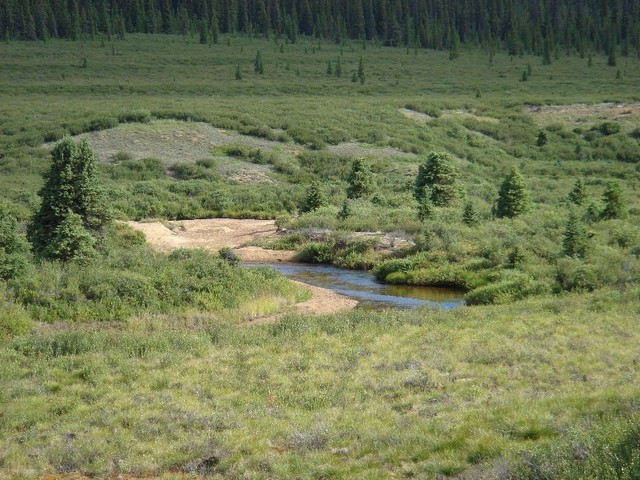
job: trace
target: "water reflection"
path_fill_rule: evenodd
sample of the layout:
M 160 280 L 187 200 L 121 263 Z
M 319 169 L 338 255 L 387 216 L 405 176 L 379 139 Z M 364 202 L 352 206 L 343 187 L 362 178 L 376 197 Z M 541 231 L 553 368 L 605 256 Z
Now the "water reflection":
M 373 309 L 392 308 L 413 308 L 423 305 L 433 305 L 445 309 L 449 309 L 459 306 L 463 303 L 463 292 L 454 289 L 385 284 L 377 281 L 373 275 L 367 272 L 341 269 L 332 266 L 300 264 L 276 263 L 272 264 L 243 264 L 247 266 L 268 265 L 274 268 L 289 278 L 317 286 L 330 289 L 360 301 L 359 307 Z

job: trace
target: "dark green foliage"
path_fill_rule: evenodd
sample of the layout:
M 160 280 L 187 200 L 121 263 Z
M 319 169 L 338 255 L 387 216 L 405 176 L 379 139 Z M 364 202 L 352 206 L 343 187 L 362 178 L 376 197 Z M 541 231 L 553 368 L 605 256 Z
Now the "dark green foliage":
M 258 49 L 254 62 L 254 73 L 262 75 L 264 74 L 264 69 L 261 51 L 259 50 Z
M 25 272 L 28 265 L 28 258 L 29 246 L 25 239 L 18 233 L 18 225 L 16 219 L 9 214 L 5 205 L 0 202 L 0 280 L 7 280 L 21 276 Z
M 544 130 L 540 130 L 537 137 L 536 144 L 536 145 L 540 147 L 546 145 L 548 142 L 548 137 L 545 131 Z
M 231 248 L 227 247 L 223 247 L 225 248 L 220 249 L 218 253 L 220 258 L 225 261 L 232 266 L 236 266 L 240 263 L 240 259 Z
M 333 74 L 333 67 L 331 61 L 328 61 L 326 72 L 326 73 L 328 76 L 332 76 Z
M 474 205 L 471 201 L 465 203 L 462 215 L 462 221 L 468 226 L 472 227 L 478 225 L 480 222 L 480 218 L 478 213 Z
M 607 186 L 603 194 L 602 200 L 604 205 L 601 213 L 600 218 L 604 220 L 611 219 L 625 218 L 627 214 L 627 208 L 623 196 L 622 191 L 618 183 L 612 182 L 607 185 Z
M 345 200 L 337 216 L 338 220 L 344 220 L 351 216 L 352 214 L 352 209 L 349 201 Z
M 59 225 L 55 229 L 47 246 L 41 254 L 45 257 L 60 260 L 64 262 L 73 260 L 84 262 L 96 256 L 95 246 L 96 240 L 83 225 L 82 217 L 70 210 L 68 210 L 67 214 Z
M 90 235 L 97 235 L 110 218 L 103 191 L 98 183 L 95 162 L 95 155 L 85 140 L 76 143 L 68 137 L 57 143 L 52 153 L 52 161 L 50 169 L 45 175 L 45 183 L 40 192 L 41 204 L 28 226 L 28 237 L 31 242 L 34 252 L 47 256 L 52 255 L 58 258 L 67 258 L 65 251 L 75 251 L 71 246 L 60 251 L 61 244 L 57 242 L 67 243 L 66 234 L 77 234 L 77 218 L 71 214 L 76 214 L 81 221 L 80 227 L 86 229 Z M 80 252 L 91 242 L 83 241 L 78 246 Z M 66 227 L 61 230 L 57 229 L 64 223 Z M 60 252 L 64 257 L 59 257 L 55 252 Z
M 460 191 L 457 180 L 459 175 L 455 167 L 449 154 L 442 152 L 431 152 L 419 167 L 419 171 L 414 184 L 414 196 L 419 203 L 427 193 L 432 204 L 439 207 L 450 205 L 456 201 L 460 195 Z
M 568 200 L 577 206 L 581 206 L 585 205 L 588 198 L 586 190 L 583 180 L 579 178 L 575 180 L 573 188 L 568 195 Z
M 351 199 L 366 197 L 372 193 L 374 188 L 374 184 L 373 175 L 368 164 L 361 158 L 356 158 L 353 162 L 351 171 L 347 180 L 349 185 L 347 189 L 347 197 Z
M 562 244 L 564 254 L 571 257 L 583 258 L 586 252 L 587 244 L 587 236 L 585 228 L 575 212 L 571 209 L 565 228 Z
M 327 204 L 326 196 L 319 182 L 313 181 L 307 190 L 304 202 L 300 209 L 301 213 L 314 211 Z
M 603 122 L 598 128 L 599 132 L 606 136 L 613 135 L 620 132 L 621 128 L 619 124 L 617 122 L 611 121 L 606 121 L 608 122 Z
M 417 213 L 418 219 L 422 222 L 432 218 L 435 212 L 434 206 L 431 199 L 431 195 L 428 187 L 425 187 L 425 192 L 418 201 L 418 209 Z
M 493 212 L 496 217 L 501 218 L 512 218 L 526 212 L 530 209 L 530 198 L 524 180 L 522 176 L 515 166 L 514 166 L 501 185 L 499 192 L 499 196 L 494 206 Z
M 238 65 L 235 72 L 235 79 L 238 80 L 242 80 L 242 74 L 240 68 L 240 66 Z
M 365 72 L 364 67 L 363 58 L 361 55 L 359 62 L 357 73 L 357 77 L 360 81 L 361 85 L 365 83 Z

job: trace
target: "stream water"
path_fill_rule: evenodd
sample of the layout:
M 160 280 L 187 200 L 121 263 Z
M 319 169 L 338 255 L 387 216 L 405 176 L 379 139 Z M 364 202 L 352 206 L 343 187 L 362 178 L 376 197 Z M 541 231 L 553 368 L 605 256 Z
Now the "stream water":
M 464 293 L 459 290 L 443 288 L 385 284 L 378 281 L 371 273 L 364 271 L 341 269 L 333 266 L 283 263 L 270 263 L 268 264 L 243 264 L 247 266 L 269 265 L 289 278 L 320 287 L 327 288 L 359 301 L 359 308 L 379 309 L 388 308 L 413 308 L 423 305 L 433 305 L 445 309 L 449 309 L 462 305 Z

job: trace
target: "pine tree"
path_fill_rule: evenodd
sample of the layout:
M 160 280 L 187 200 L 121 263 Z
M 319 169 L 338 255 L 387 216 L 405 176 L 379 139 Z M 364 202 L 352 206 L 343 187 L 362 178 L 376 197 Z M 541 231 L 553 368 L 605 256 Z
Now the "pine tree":
M 604 220 L 609 219 L 614 219 L 625 218 L 627 213 L 626 207 L 620 186 L 614 182 L 610 182 L 607 186 L 603 194 L 603 199 L 604 206 L 601 212 L 600 218 Z
M 110 217 L 103 192 L 98 183 L 95 165 L 95 155 L 85 139 L 76 144 L 71 138 L 67 137 L 56 144 L 53 150 L 51 167 L 45 175 L 45 182 L 39 193 L 41 204 L 39 209 L 32 218 L 27 229 L 28 237 L 35 253 L 47 256 L 54 251 L 48 248 L 52 241 L 51 234 L 66 220 L 69 227 L 75 227 L 76 219 L 70 217 L 70 212 L 79 216 L 82 226 L 91 235 L 96 235 L 108 222 Z
M 414 196 L 420 203 L 427 190 L 432 204 L 439 207 L 451 205 L 460 195 L 460 191 L 457 181 L 458 177 L 458 173 L 452 162 L 450 155 L 442 152 L 431 152 L 420 166 L 415 182 L 414 189 Z M 428 190 L 424 189 L 428 186 Z
M 242 75 L 239 64 L 236 69 L 235 75 L 235 79 L 238 80 L 242 80 Z
M 548 137 L 545 131 L 544 130 L 540 130 L 537 137 L 536 144 L 536 145 L 540 147 L 546 145 L 548 142 Z
M 356 158 L 353 162 L 351 171 L 347 180 L 349 184 L 347 191 L 347 197 L 351 199 L 355 199 L 368 196 L 372 193 L 374 185 L 373 179 L 373 175 L 369 167 L 362 158 Z
M 423 222 L 429 219 L 433 218 L 435 211 L 433 203 L 431 199 L 431 192 L 428 186 L 423 187 L 423 193 L 418 201 L 418 207 L 417 214 L 419 221 Z
M 564 254 L 571 257 L 583 258 L 585 254 L 587 246 L 587 236 L 586 231 L 575 212 L 571 209 L 565 228 L 562 245 Z
M 10 215 L 5 205 L 0 203 L 0 280 L 7 280 L 18 277 L 25 273 L 28 265 L 28 256 L 29 246 L 25 239 L 18 234 L 18 225 L 16 219 Z
M 480 221 L 479 215 L 474 205 L 471 201 L 467 201 L 465 205 L 463 210 L 462 217 L 462 221 L 468 226 L 472 227 L 478 225 Z
M 568 195 L 569 201 L 578 206 L 584 206 L 587 200 L 587 195 L 585 186 L 582 180 L 579 178 L 575 180 L 573 188 Z
M 94 248 L 96 241 L 95 237 L 84 227 L 82 219 L 78 214 L 69 209 L 61 222 L 54 230 L 51 239 L 43 252 L 44 257 L 60 260 L 64 262 L 74 260 L 82 262 L 90 259 L 96 256 L 96 252 Z
M 259 49 L 256 54 L 255 60 L 254 63 L 254 72 L 261 75 L 264 74 L 264 69 L 262 59 L 261 51 Z
M 363 62 L 363 58 L 361 55 L 359 62 L 358 70 L 357 72 L 357 76 L 360 81 L 361 85 L 365 83 L 365 74 Z
M 328 61 L 327 70 L 326 68 L 326 73 L 328 76 L 332 76 L 333 74 L 333 69 L 331 61 Z
M 512 218 L 525 212 L 530 209 L 530 198 L 524 180 L 522 176 L 515 166 L 514 166 L 504 180 L 499 191 L 499 196 L 494 206 L 493 212 L 496 217 L 501 218 Z
M 616 55 L 615 46 L 616 45 L 612 44 L 609 49 L 607 63 L 608 67 L 609 66 L 615 67 L 617 64 L 617 60 Z
M 352 210 L 351 205 L 348 199 L 343 202 L 341 209 L 336 217 L 340 220 L 344 220 L 352 215 Z
M 313 181 L 307 190 L 305 200 L 300 210 L 302 213 L 314 211 L 318 209 L 327 204 L 327 200 L 319 182 Z
M 339 78 L 342 76 L 342 67 L 341 60 L 340 56 L 339 56 L 336 63 L 335 72 L 335 76 Z

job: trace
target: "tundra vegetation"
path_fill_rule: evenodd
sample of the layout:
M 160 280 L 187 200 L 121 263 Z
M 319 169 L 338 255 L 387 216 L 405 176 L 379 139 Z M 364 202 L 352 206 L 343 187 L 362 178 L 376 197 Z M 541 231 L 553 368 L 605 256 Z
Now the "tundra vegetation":
M 430 49 L 400 47 L 371 39 L 331 42 L 301 33 L 292 38 L 228 33 L 223 29 L 187 30 L 176 35 L 132 34 L 118 19 L 119 36 L 23 42 L 6 35 L 0 46 L 0 303 L 0 478 L 38 477 L 46 474 L 143 477 L 342 478 L 638 478 L 640 276 L 640 96 L 640 63 L 631 45 L 602 48 L 542 43 L 540 52 L 502 49 L 456 41 Z M 359 311 L 323 317 L 288 315 L 275 323 L 246 327 L 246 319 L 275 312 L 309 294 L 268 268 L 240 268 L 230 252 L 189 251 L 156 252 L 119 220 L 214 218 L 275 218 L 287 231 L 272 248 L 298 248 L 305 259 L 354 268 L 368 268 L 384 282 L 465 288 L 467 306 L 446 312 L 430 309 L 378 312 Z M 401 232 L 414 238 L 413 246 L 390 254 L 353 232 Z

